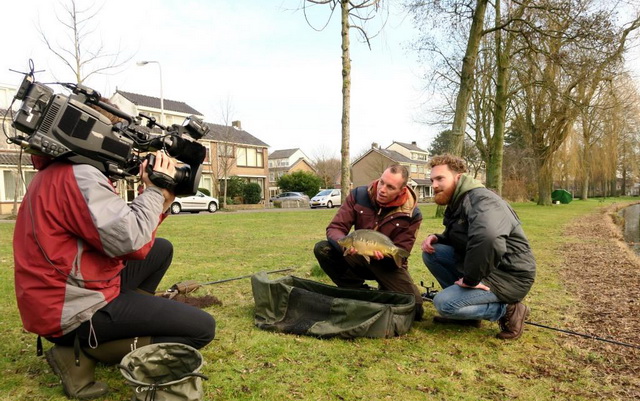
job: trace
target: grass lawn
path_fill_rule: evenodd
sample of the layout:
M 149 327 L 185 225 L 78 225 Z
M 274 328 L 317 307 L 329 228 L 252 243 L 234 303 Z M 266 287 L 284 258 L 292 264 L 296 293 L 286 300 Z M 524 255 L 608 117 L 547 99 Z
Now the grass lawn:
M 602 377 L 590 369 L 586 361 L 594 356 L 571 345 L 555 332 L 529 326 L 520 341 L 506 342 L 494 339 L 499 325 L 485 322 L 482 329 L 435 325 L 430 321 L 435 311 L 426 303 L 425 321 L 417 323 L 404 337 L 388 339 L 326 340 L 261 331 L 253 325 L 253 301 L 249 279 L 202 287 L 197 293 L 216 295 L 224 304 L 205 309 L 217 319 L 217 339 L 201 351 L 206 361 L 203 372 L 211 378 L 204 383 L 206 400 L 552 400 L 607 399 L 613 390 Z M 189 279 L 205 282 L 287 267 L 295 268 L 293 275 L 329 283 L 328 278 L 319 272 L 312 250 L 315 243 L 324 237 L 325 228 L 335 210 L 243 213 L 224 213 L 172 216 L 163 223 L 157 232 L 175 245 L 174 262 L 161 286 L 163 290 L 178 282 Z M 4 295 L 0 300 L 2 342 L 0 346 L 0 400 L 65 400 L 61 386 L 44 359 L 36 356 L 36 336 L 23 331 L 13 291 L 12 223 L 0 223 L 0 285 Z M 604 205 L 597 200 L 547 207 L 521 203 L 514 205 L 533 247 L 538 263 L 538 279 L 526 302 L 532 308 L 531 321 L 559 327 L 568 321 L 565 315 L 572 308 L 572 295 L 566 292 L 557 272 L 564 266 L 558 251 L 564 242 L 563 225 Z M 410 260 L 410 270 L 416 283 L 433 281 L 420 259 L 419 243 L 430 233 L 442 231 L 441 220 L 433 218 L 435 206 L 425 204 L 422 208 L 425 218 Z M 114 367 L 98 367 L 97 378 L 108 383 L 113 390 L 104 400 L 129 400 L 131 393 L 119 372 Z M 607 200 L 605 204 L 623 200 Z

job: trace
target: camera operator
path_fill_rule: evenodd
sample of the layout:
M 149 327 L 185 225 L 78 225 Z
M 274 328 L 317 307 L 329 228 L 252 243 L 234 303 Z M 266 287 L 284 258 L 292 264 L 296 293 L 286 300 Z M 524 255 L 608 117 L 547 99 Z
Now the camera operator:
M 172 260 L 173 250 L 170 241 L 155 237 L 157 227 L 164 219 L 175 194 L 152 183 L 146 171 L 147 160 L 140 167 L 141 180 L 146 189 L 129 205 L 115 193 L 111 181 L 99 169 L 87 164 L 76 164 L 33 155 L 34 166 L 39 170 L 31 182 L 18 213 L 14 235 L 15 285 L 18 306 L 25 329 L 44 337 L 55 345 L 46 352 L 46 359 L 62 382 L 65 394 L 69 397 L 84 399 L 100 397 L 108 392 L 107 384 L 94 381 L 96 361 L 110 364 L 119 363 L 123 356 L 138 347 L 152 343 L 177 342 L 200 348 L 208 344 L 215 336 L 215 320 L 208 313 L 189 305 L 160 297 L 153 296 Z M 174 176 L 176 163 L 167 155 L 157 151 L 153 171 Z

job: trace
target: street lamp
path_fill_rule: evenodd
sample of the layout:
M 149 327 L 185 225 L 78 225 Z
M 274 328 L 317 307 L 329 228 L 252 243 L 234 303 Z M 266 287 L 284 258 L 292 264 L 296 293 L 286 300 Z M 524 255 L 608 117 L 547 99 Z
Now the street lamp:
M 165 122 L 164 113 L 164 106 L 163 89 L 163 85 L 162 74 L 161 65 L 159 61 L 138 61 L 137 64 L 139 66 L 143 66 L 148 64 L 153 63 L 157 64 L 159 68 L 160 80 L 160 105 L 161 115 L 160 122 L 164 127 Z

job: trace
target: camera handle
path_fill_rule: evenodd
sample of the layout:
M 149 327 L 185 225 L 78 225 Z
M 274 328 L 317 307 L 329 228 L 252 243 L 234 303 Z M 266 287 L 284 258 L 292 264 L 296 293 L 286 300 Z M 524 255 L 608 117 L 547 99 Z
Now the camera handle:
M 176 180 L 172 177 L 164 173 L 153 170 L 153 166 L 155 163 L 155 155 L 151 153 L 146 156 L 147 163 L 146 171 L 151 182 L 158 187 L 167 189 L 173 191 L 177 185 Z

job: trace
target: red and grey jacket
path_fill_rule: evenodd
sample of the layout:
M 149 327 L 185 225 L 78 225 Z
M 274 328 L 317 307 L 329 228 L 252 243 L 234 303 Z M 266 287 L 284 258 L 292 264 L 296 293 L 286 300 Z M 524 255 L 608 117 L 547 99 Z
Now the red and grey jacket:
M 88 165 L 55 162 L 46 166 L 35 175 L 20 206 L 14 234 L 15 288 L 18 306 L 25 330 L 47 337 L 57 337 L 70 332 L 89 319 L 97 311 L 120 294 L 120 273 L 127 259 L 144 259 L 154 242 L 156 228 L 163 218 L 162 209 L 164 198 L 160 190 L 154 187 L 149 188 L 130 205 L 117 196 L 109 180 L 97 169 Z
M 417 204 L 415 193 L 408 186 L 409 197 L 403 205 L 391 208 L 381 208 L 376 202 L 371 186 L 361 186 L 352 190 L 326 229 L 327 238 L 334 246 L 341 249 L 336 241 L 347 235 L 351 229 L 371 229 L 383 233 L 393 241 L 395 245 L 410 252 L 416 240 L 416 233 L 422 221 L 422 216 Z M 406 259 L 403 264 L 406 268 Z

